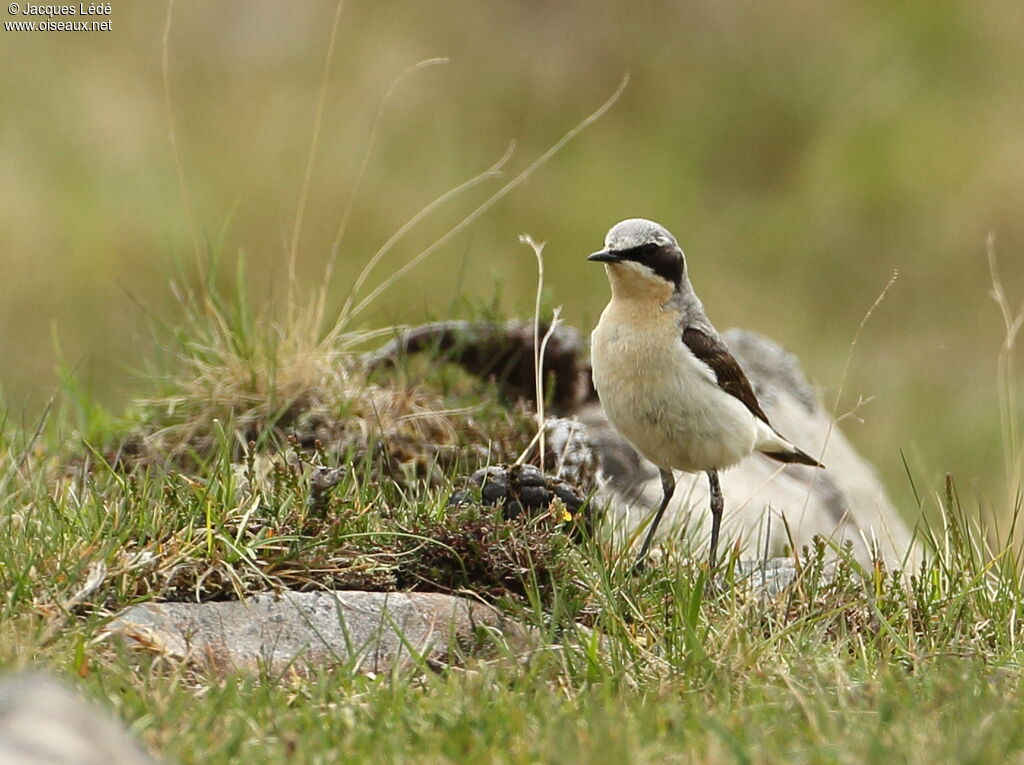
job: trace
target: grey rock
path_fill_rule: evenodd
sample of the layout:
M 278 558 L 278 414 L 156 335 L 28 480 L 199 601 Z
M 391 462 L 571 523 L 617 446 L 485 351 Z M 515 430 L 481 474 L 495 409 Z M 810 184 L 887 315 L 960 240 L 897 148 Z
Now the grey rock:
M 438 593 L 392 593 L 355 591 L 303 592 L 286 591 L 279 594 L 261 593 L 242 601 L 195 603 L 153 603 L 130 606 L 106 627 L 107 634 L 131 645 L 171 660 L 188 662 L 207 670 L 222 672 L 264 668 L 276 674 L 285 670 L 305 671 L 325 666 L 347 665 L 357 672 L 380 673 L 419 662 L 432 667 L 462 664 L 466 658 L 500 647 L 514 651 L 528 643 L 527 631 L 490 606 L 464 598 Z
M 912 544 L 912 535 L 887 495 L 874 468 L 858 454 L 837 426 L 836 415 L 823 408 L 817 392 L 808 382 L 795 357 L 770 340 L 753 332 L 735 329 L 723 333 L 726 342 L 747 373 L 762 406 L 778 430 L 807 453 L 820 457 L 828 469 L 816 471 L 801 465 L 782 466 L 756 454 L 720 475 L 727 508 L 722 530 L 726 539 L 737 540 L 749 558 L 780 556 L 791 539 L 799 549 L 820 535 L 838 545 L 850 543 L 857 558 L 867 563 L 875 549 L 887 563 L 916 562 L 920 553 Z M 613 527 L 626 539 L 631 538 L 661 500 L 661 488 L 657 469 L 638 455 L 609 425 L 591 384 L 589 367 L 583 360 L 583 338 L 569 327 L 559 327 L 545 357 L 545 375 L 553 380 L 552 411 L 562 416 L 547 423 L 548 457 L 544 470 L 575 486 L 599 485 L 596 503 L 608 506 Z M 367 357 L 368 368 L 395 363 L 401 354 L 434 348 L 472 373 L 489 378 L 502 369 L 496 380 L 505 397 L 532 401 L 535 394 L 532 346 L 534 333 L 529 322 L 492 323 L 446 322 L 408 330 L 377 354 Z M 709 534 L 707 481 L 703 476 L 680 474 L 675 497 L 660 528 L 661 535 L 685 535 L 698 546 Z
M 837 546 L 851 544 L 855 558 L 868 563 L 875 549 L 889 565 L 918 560 L 911 533 L 887 495 L 875 469 L 857 453 L 807 381 L 794 356 L 763 336 L 734 328 L 724 333 L 727 344 L 748 374 L 759 400 L 776 429 L 811 455 L 820 456 L 826 470 L 817 470 L 801 465 L 782 465 L 756 454 L 720 475 L 726 506 L 722 530 L 725 544 L 739 540 L 744 557 L 756 561 L 767 551 L 769 558 L 783 556 L 791 540 L 799 550 L 819 535 Z M 567 457 L 558 456 L 567 467 L 585 465 L 596 456 L 601 465 L 595 502 L 607 506 L 612 529 L 622 539 L 636 539 L 639 527 L 647 522 L 662 497 L 657 468 L 638 455 L 609 424 L 599 403 L 591 399 L 577 408 L 574 418 L 553 418 L 546 429 L 553 451 L 566 450 Z M 707 538 L 710 530 L 707 481 L 703 474 L 677 474 L 677 490 L 659 530 L 659 538 L 683 535 L 699 544 Z
M 152 765 L 155 761 L 149 758 L 121 725 L 64 686 L 42 674 L 26 673 L 8 677 L 0 681 L 0 765 Z

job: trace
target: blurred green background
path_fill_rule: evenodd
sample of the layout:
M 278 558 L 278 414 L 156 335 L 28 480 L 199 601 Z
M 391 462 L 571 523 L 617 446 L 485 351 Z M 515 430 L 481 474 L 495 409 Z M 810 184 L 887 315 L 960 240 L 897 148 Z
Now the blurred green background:
M 456 291 L 487 304 L 499 290 L 504 311 L 522 316 L 532 311 L 536 261 L 516 237 L 525 231 L 546 242 L 547 294 L 569 323 L 588 331 L 608 297 L 604 273 L 583 260 L 613 223 L 628 216 L 651 217 L 672 229 L 688 254 L 693 280 L 718 327 L 743 326 L 767 334 L 795 352 L 829 404 L 833 400 L 856 327 L 896 268 L 900 279 L 868 323 L 855 350 L 840 412 L 870 398 L 842 427 L 881 471 L 908 515 L 914 505 L 898 452 L 929 480 L 949 469 L 971 491 L 994 501 L 1005 496 L 994 369 L 1003 331 L 990 291 L 984 240 L 993 232 L 1008 293 L 1019 304 L 1024 295 L 1024 10 L 1019 0 L 819 3 L 808 0 L 667 2 L 466 2 L 350 0 L 342 8 L 299 250 L 299 277 L 313 294 L 354 188 L 379 102 L 396 78 L 418 61 L 439 56 L 450 60 L 406 77 L 385 108 L 328 293 L 338 305 L 364 262 L 395 230 L 432 199 L 493 163 L 514 139 L 518 144 L 505 178 L 520 170 L 611 94 L 626 71 L 632 80 L 619 104 L 529 180 L 382 297 L 365 317 L 368 326 L 449 316 Z M 37 413 L 56 384 L 53 334 L 97 398 L 117 409 L 141 384 L 129 371 L 155 352 L 144 308 L 174 320 L 171 278 L 196 278 L 195 256 L 168 137 L 161 69 L 166 3 L 113 2 L 113 32 L 0 32 L 0 359 L 0 384 L 13 420 Z M 256 0 L 180 0 L 174 5 L 168 62 L 178 145 L 200 237 L 224 252 L 226 273 L 240 250 L 246 252 L 251 290 L 260 303 L 284 300 L 289 244 L 313 129 L 335 2 Z M 460 197 L 406 237 L 370 280 L 372 287 L 498 188 L 494 180 Z

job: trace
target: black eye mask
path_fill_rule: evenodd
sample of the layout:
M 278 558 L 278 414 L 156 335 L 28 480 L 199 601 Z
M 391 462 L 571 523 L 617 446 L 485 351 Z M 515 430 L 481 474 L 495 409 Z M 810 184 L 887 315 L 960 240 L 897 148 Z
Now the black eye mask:
M 665 279 L 678 288 L 682 278 L 684 267 L 683 256 L 674 248 L 651 243 L 626 250 L 615 252 L 619 260 L 627 260 L 639 263 L 649 268 L 657 275 Z

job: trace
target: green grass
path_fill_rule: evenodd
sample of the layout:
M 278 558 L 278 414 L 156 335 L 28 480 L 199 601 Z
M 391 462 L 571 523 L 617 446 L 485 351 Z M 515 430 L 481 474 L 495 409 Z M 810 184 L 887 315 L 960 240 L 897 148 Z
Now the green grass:
M 986 231 L 996 232 L 1011 285 L 1019 281 L 1023 187 L 1005 157 L 1020 155 L 1016 79 L 1021 52 L 1007 1 L 966 12 L 954 2 L 885 10 L 868 3 L 814 12 L 798 2 L 720 16 L 643 3 L 627 18 L 570 4 L 543 18 L 527 7 L 345 4 L 335 59 L 324 54 L 333 1 L 306 18 L 254 3 L 252 38 L 226 33 L 239 23 L 226 9 L 178 4 L 164 53 L 168 111 L 157 73 L 166 8 L 119 7 L 109 38 L 9 37 L 10 65 L 25 76 L 0 83 L 18 121 L 4 122 L 16 161 L 0 213 L 16 295 L 4 303 L 1 347 L 11 364 L 0 427 L 0 667 L 45 667 L 119 716 L 156 755 L 185 763 L 386 762 L 998 762 L 1024 759 L 1022 690 L 1021 437 L 1016 417 L 1013 342 L 1021 323 L 1000 292 L 1006 339 L 994 387 L 987 380 L 999 342 L 980 251 Z M 600 535 L 571 541 L 559 516 L 509 524 L 492 508 L 448 509 L 445 498 L 478 465 L 513 461 L 533 438 L 532 413 L 497 406 L 493 389 L 431 359 L 368 377 L 356 361 L 376 336 L 332 324 L 328 311 L 392 281 L 400 266 L 359 292 L 367 252 L 408 261 L 443 240 L 434 260 L 367 308 L 370 327 L 463 311 L 464 294 L 489 300 L 496 277 L 519 314 L 534 302 L 533 262 L 515 237 L 525 230 L 548 242 L 548 289 L 571 322 L 585 328 L 601 308 L 605 282 L 578 262 L 613 221 L 636 213 L 665 221 L 681 236 L 716 322 L 756 327 L 793 347 L 821 386 L 880 399 L 863 434 L 843 423 L 888 479 L 909 519 L 924 511 L 921 567 L 902 573 L 842 560 L 833 581 L 817 578 L 825 547 L 794 552 L 808 573 L 799 587 L 768 600 L 739 587 L 708 588 L 702 563 L 681 539 L 642 577 L 629 575 L 629 558 Z M 314 676 L 214 676 L 128 654 L 98 638 L 111 614 L 145 599 L 224 599 L 275 587 L 470 589 L 535 628 L 538 645 L 528 656 L 485 654 L 464 668 L 366 677 L 337 666 Z M 597 128 L 487 213 L 486 227 L 450 232 L 610 93 L 626 69 L 632 86 Z M 848 381 L 840 370 L 862 313 L 897 266 L 902 280 L 867 327 Z M 209 277 L 170 300 L 161 285 L 170 267 L 155 252 L 200 262 Z M 478 189 L 458 186 L 493 164 L 514 137 L 521 140 L 504 179 Z M 310 503 L 309 471 L 316 465 L 348 467 L 324 503 Z M 413 62 L 449 54 L 451 63 L 410 77 L 371 124 L 382 94 Z M 52 361 L 42 352 L 55 320 L 60 391 L 46 407 Z M 127 406 L 119 363 L 145 369 Z M 208 254 L 248 248 L 249 273 Z M 764 311 L 766 279 L 790 311 Z M 455 187 L 467 192 L 442 208 L 424 204 Z M 152 358 L 145 320 L 152 321 L 164 351 Z M 303 304 L 297 285 L 320 279 L 321 291 Z M 935 479 L 953 465 L 963 481 Z M 406 240 L 387 237 L 416 221 Z M 651 44 L 651 28 L 675 45 Z
M 826 546 L 796 552 L 807 574 L 800 586 L 772 600 L 738 587 L 707 588 L 705 569 L 681 541 L 640 578 L 629 575 L 629 558 L 600 535 L 571 542 L 558 518 L 509 523 L 493 508 L 447 509 L 447 493 L 480 464 L 512 460 L 532 438 L 533 418 L 489 403 L 494 391 L 435 362 L 364 378 L 351 347 L 360 337 L 333 337 L 328 348 L 315 332 L 283 331 L 253 310 L 243 293 L 227 301 L 209 287 L 185 306 L 184 328 L 171 332 L 153 394 L 117 416 L 100 411 L 87 395 L 69 386 L 39 428 L 5 423 L 0 457 L 0 660 L 5 668 L 45 667 L 80 688 L 124 720 L 154 753 L 183 763 L 384 761 L 611 762 L 994 762 L 1024 757 L 1024 704 L 1021 700 L 1023 568 L 1009 528 L 994 534 L 960 498 L 953 478 L 920 497 L 935 520 L 920 531 L 926 559 L 914 572 L 861 567 L 843 557 L 833 581 L 816 577 Z M 459 669 L 360 676 L 345 667 L 326 669 L 316 676 L 208 676 L 188 668 L 157 665 L 96 638 L 109 615 L 140 599 L 227 599 L 270 587 L 472 589 L 535 628 L 538 647 L 526 656 L 488 654 Z M 350 466 L 323 505 L 310 505 L 310 465 Z M 309 427 L 310 411 L 336 440 L 287 436 Z M 1016 517 L 1018 506 L 992 510 L 997 517 Z M 82 589 L 89 577 L 105 570 L 95 587 Z
M 298 688 L 239 678 L 208 689 L 199 700 L 166 681 L 155 682 L 123 705 L 128 717 L 144 716 L 150 740 L 184 761 L 323 762 L 399 761 L 579 762 L 997 762 L 1018 757 L 1023 745 L 1019 679 L 972 658 L 915 668 L 868 669 L 813 656 L 801 661 L 753 661 L 724 671 L 712 665 L 702 672 L 683 671 L 633 689 L 607 675 L 585 679 L 576 659 L 547 656 L 516 673 L 492 671 L 420 679 L 386 678 L 369 681 L 326 675 Z

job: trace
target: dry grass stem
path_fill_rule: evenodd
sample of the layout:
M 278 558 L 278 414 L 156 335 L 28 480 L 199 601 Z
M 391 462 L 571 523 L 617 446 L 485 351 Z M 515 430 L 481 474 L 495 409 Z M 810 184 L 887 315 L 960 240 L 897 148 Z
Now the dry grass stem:
M 168 137 L 172 150 L 180 195 L 182 200 L 182 206 L 188 223 L 197 265 L 201 268 L 203 251 L 199 235 L 192 202 L 185 176 L 177 139 L 171 95 L 169 68 L 169 40 L 173 16 L 174 0 L 168 0 L 167 11 L 162 37 L 161 69 L 165 111 L 165 116 L 167 123 Z
M 1009 503 L 1009 507 L 1019 506 L 1020 494 L 1024 486 L 1024 468 L 1021 451 L 1022 427 L 1018 410 L 1015 381 L 1016 363 L 1016 340 L 1024 324 L 1024 303 L 1015 314 L 1011 307 L 998 272 L 994 241 L 994 236 L 990 234 L 986 242 L 986 251 L 992 285 L 992 296 L 1000 310 L 1004 325 L 1004 338 L 997 357 L 997 375 L 996 380 L 1001 419 L 1004 461 Z
M 429 246 L 420 252 L 381 283 L 365 298 L 353 308 L 348 318 L 353 318 L 364 310 L 382 293 L 409 271 L 451 240 L 481 216 L 509 193 L 520 185 L 584 130 L 599 119 L 618 101 L 628 84 L 629 78 L 627 74 L 612 95 L 602 105 L 574 127 L 533 162 Z
M 343 0 L 338 0 L 331 28 L 327 52 L 325 56 L 306 168 L 297 206 L 289 250 L 288 273 L 288 307 L 291 311 L 296 305 L 296 266 L 304 214 L 322 127 L 324 109 L 326 102 L 330 71 L 333 61 L 337 32 L 344 3 Z

